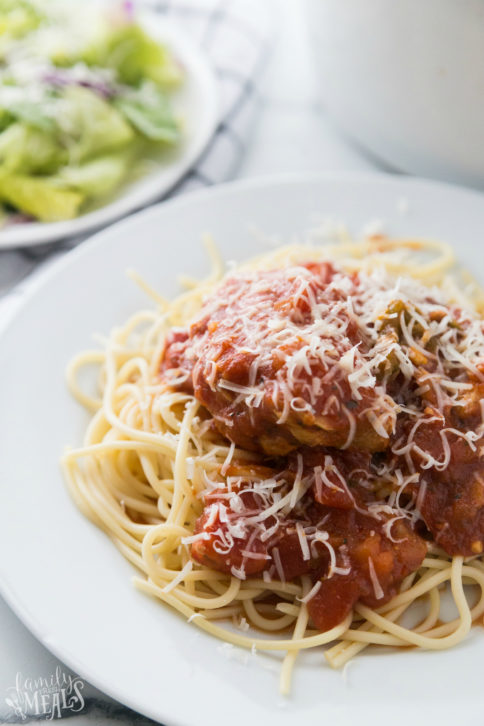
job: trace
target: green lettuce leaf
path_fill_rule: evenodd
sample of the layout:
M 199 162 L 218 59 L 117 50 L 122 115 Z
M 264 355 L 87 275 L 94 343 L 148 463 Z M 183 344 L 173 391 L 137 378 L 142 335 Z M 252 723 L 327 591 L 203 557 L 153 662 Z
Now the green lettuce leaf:
M 11 125 L 0 134 L 0 163 L 2 167 L 10 172 L 33 173 L 50 174 L 56 171 L 59 166 L 66 161 L 66 153 L 57 142 L 55 136 L 19 122 Z
M 139 89 L 131 91 L 127 94 L 119 96 L 114 101 L 116 108 L 122 112 L 126 118 L 138 132 L 151 141 L 162 142 L 173 144 L 179 140 L 180 134 L 179 128 L 164 92 L 152 82 L 145 82 Z
M 126 84 L 136 86 L 144 80 L 149 79 L 163 86 L 168 87 L 177 85 L 182 79 L 182 71 L 170 51 L 145 33 L 143 29 L 137 24 L 127 23 L 112 30 L 103 38 L 86 50 L 83 60 L 89 65 L 112 68 L 116 70 L 120 81 Z
M 11 38 L 21 38 L 36 28 L 42 20 L 43 16 L 39 9 L 26 0 L 0 0 L 0 38 L 7 36 Z
M 74 188 L 89 197 L 103 196 L 115 190 L 121 183 L 129 170 L 129 156 L 122 154 L 101 157 L 77 166 L 66 166 L 59 171 L 58 178 L 68 186 Z
M 80 206 L 84 200 L 84 196 L 80 192 L 59 188 L 57 180 L 50 177 L 33 177 L 15 174 L 0 174 L 0 199 L 24 213 L 31 215 L 44 222 L 54 222 L 73 218 L 78 215 Z
M 91 90 L 81 87 L 69 87 L 64 91 L 63 98 L 62 112 L 57 120 L 60 130 L 66 141 L 73 162 L 78 163 L 100 154 L 126 146 L 135 138 L 135 134 L 131 126 L 117 109 Z
M 9 105 L 8 109 L 4 109 L 14 118 L 23 121 L 38 129 L 49 132 L 54 132 L 56 127 L 55 121 L 45 113 L 42 103 L 35 103 L 24 101 Z

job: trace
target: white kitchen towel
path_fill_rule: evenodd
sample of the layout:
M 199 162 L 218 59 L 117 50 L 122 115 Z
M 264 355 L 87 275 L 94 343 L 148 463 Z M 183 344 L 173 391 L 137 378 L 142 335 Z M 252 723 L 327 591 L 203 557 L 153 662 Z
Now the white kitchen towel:
M 167 17 L 198 45 L 209 59 L 217 79 L 220 103 L 220 120 L 213 138 L 194 166 L 167 196 L 172 196 L 191 190 L 232 179 L 242 158 L 259 101 L 258 84 L 262 69 L 270 51 L 274 25 L 273 13 L 276 7 L 271 0 L 138 0 L 137 5 L 146 5 Z M 12 313 L 21 300 L 31 272 L 45 263 L 63 254 L 84 239 L 77 237 L 55 243 L 14 251 L 0 251 L 0 324 Z

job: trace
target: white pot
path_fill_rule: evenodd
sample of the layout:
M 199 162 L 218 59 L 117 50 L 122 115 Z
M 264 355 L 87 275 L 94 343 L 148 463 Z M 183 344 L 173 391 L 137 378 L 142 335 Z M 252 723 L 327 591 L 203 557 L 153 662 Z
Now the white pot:
M 310 33 L 313 43 L 323 101 L 345 130 L 371 152 L 402 171 L 480 186 L 484 186 L 484 0 L 306 0 Z

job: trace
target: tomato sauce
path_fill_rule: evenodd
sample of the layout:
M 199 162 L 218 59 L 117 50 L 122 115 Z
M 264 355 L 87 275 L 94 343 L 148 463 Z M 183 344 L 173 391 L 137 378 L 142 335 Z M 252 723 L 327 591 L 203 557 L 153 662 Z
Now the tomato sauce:
M 283 519 L 275 532 L 266 539 L 264 536 L 274 524 L 274 518 L 270 518 L 263 533 L 254 526 L 249 525 L 241 536 L 234 539 L 230 549 L 219 545 L 230 537 L 228 523 L 221 520 L 217 505 L 224 504 L 222 519 L 228 518 L 234 525 L 241 517 L 227 505 L 226 490 L 216 490 L 205 497 L 206 509 L 198 521 L 195 533 L 207 533 L 208 537 L 192 544 L 192 555 L 195 560 L 211 568 L 233 574 L 243 567 L 246 576 L 260 576 L 263 572 L 272 570 L 272 576 L 288 581 L 300 575 L 310 575 L 314 583 L 322 579 L 320 588 L 308 604 L 309 612 L 317 629 L 325 630 L 335 626 L 347 615 L 356 601 L 360 600 L 371 607 L 380 607 L 395 595 L 403 578 L 418 568 L 427 550 L 426 544 L 404 520 L 395 520 L 389 530 L 389 516 L 383 516 L 378 520 L 364 513 L 364 499 L 367 493 L 353 486 L 353 494 L 361 510 L 353 508 L 321 505 L 314 498 L 311 490 L 302 502 L 300 520 L 290 516 Z M 297 530 L 297 522 L 304 522 L 306 531 L 324 531 L 327 536 L 326 542 L 309 537 L 309 559 L 304 558 Z M 244 521 L 262 511 L 254 493 L 241 489 L 236 493 L 245 503 Z M 275 550 L 280 569 L 274 568 Z M 330 547 L 335 554 L 332 568 Z
M 361 275 L 343 273 L 330 263 L 310 263 L 292 270 L 276 270 L 229 278 L 203 306 L 201 314 L 187 330 L 175 330 L 168 336 L 160 373 L 171 386 L 193 393 L 211 416 L 219 434 L 244 449 L 255 452 L 265 468 L 263 473 L 234 461 L 213 489 L 204 493 L 204 510 L 197 523 L 191 550 L 194 561 L 242 579 L 254 576 L 288 581 L 306 574 L 316 587 L 307 605 L 314 626 L 323 632 L 342 622 L 358 600 L 374 609 L 389 601 L 398 591 L 404 578 L 418 569 L 432 541 L 452 556 L 481 554 L 484 549 L 484 467 L 481 441 L 484 431 L 484 362 L 466 352 L 468 330 L 469 350 L 484 333 L 484 326 L 460 309 L 440 304 L 424 292 L 417 303 L 389 298 L 382 312 L 371 319 L 368 313 L 374 303 Z M 385 290 L 375 282 L 375 299 Z
M 210 411 L 220 432 L 242 447 L 272 455 L 286 453 L 302 445 L 345 446 L 354 424 L 354 445 L 371 452 L 387 448 L 388 440 L 367 424 L 366 411 L 371 408 L 378 414 L 382 406 L 382 392 L 373 388 L 363 389 L 358 399 L 353 398 L 347 376 L 333 365 L 354 346 L 365 347 L 355 323 L 346 309 L 345 299 L 358 278 L 349 276 L 344 291 L 330 286 L 337 273 L 329 262 L 298 267 L 298 274 L 289 277 L 283 269 L 258 274 L 256 278 L 229 278 L 185 336 L 178 331 L 168 339 L 162 370 L 186 379 L 186 372 L 190 371 L 195 396 Z M 324 330 L 319 337 L 325 341 L 324 359 L 307 352 L 307 336 L 319 327 Z M 330 322 L 315 323 L 312 308 L 316 304 L 338 312 Z M 296 357 L 299 352 L 301 359 L 296 378 L 287 357 Z

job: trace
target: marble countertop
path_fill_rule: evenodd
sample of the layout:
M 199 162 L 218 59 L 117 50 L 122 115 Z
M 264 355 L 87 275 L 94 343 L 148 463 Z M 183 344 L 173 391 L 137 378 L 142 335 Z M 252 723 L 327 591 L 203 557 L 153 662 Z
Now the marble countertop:
M 237 175 L 241 178 L 292 172 L 341 171 L 363 171 L 382 170 L 382 166 L 355 146 L 341 134 L 326 113 L 318 98 L 317 80 L 308 45 L 302 5 L 300 0 L 279 0 L 280 30 L 276 45 L 264 77 L 260 112 L 243 162 Z M 0 597 L 0 626 L 1 640 L 0 675 L 0 723 L 29 723 L 9 705 L 8 689 L 15 687 L 17 679 L 62 677 L 70 671 L 45 649 L 25 628 Z M 86 682 L 82 691 L 83 705 L 78 714 L 67 712 L 81 726 L 92 723 L 102 726 L 114 723 L 149 723 L 148 719 L 136 714 L 102 694 Z M 34 719 L 42 721 L 42 715 Z

